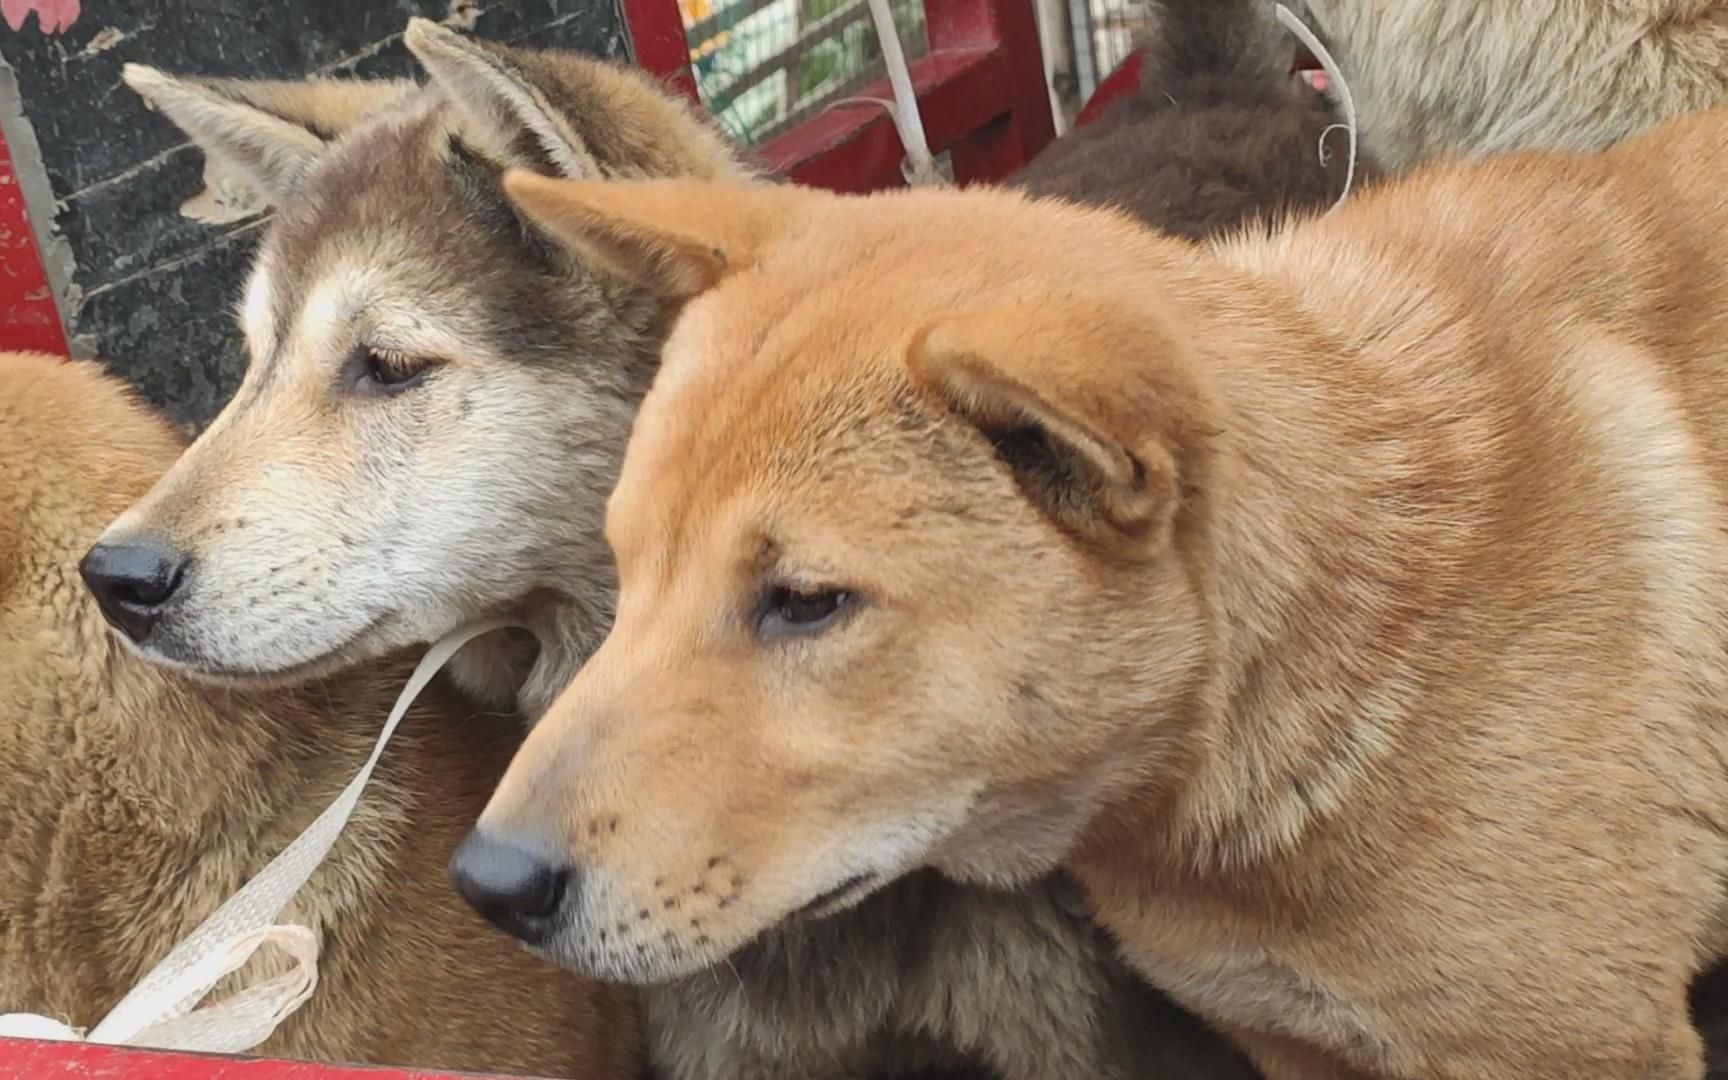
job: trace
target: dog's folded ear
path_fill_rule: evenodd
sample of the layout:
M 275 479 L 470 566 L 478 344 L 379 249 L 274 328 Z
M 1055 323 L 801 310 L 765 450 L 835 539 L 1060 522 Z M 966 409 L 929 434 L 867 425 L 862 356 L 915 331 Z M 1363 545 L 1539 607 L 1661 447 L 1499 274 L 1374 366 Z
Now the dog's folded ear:
M 619 277 L 644 288 L 670 306 L 686 301 L 714 286 L 726 274 L 750 266 L 783 225 L 788 211 L 802 196 L 794 189 L 746 183 L 716 183 L 684 180 L 570 181 L 552 179 L 514 168 L 504 174 L 505 193 L 530 220 L 564 247 Z
M 951 412 L 983 434 L 1028 498 L 1067 532 L 1125 554 L 1151 555 L 1165 546 L 1180 498 L 1178 467 L 1186 444 L 1198 434 L 1195 388 L 1182 385 L 1174 338 L 1151 320 L 1104 303 L 1072 301 L 972 313 L 939 321 L 915 337 L 907 358 L 914 380 L 934 392 Z
M 330 140 L 373 111 L 385 107 L 417 87 L 411 80 L 310 79 L 291 81 L 176 77 L 141 64 L 126 64 L 121 75 L 127 85 L 164 114 L 225 171 L 244 180 L 254 196 L 265 205 L 279 205 Z
M 556 89 L 556 78 L 541 69 L 545 62 L 535 55 L 467 37 L 429 19 L 411 18 L 404 36 L 404 44 L 466 122 L 462 129 L 463 138 L 484 150 L 495 161 L 571 178 L 598 178 L 603 175 L 600 164 L 583 139 L 548 95 Z

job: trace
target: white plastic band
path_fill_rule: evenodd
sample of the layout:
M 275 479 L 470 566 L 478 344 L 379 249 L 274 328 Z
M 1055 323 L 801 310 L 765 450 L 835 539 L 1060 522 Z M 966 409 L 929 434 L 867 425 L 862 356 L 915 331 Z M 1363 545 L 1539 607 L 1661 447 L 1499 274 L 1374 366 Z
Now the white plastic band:
M 889 111 L 901 141 L 905 155 L 902 171 L 911 186 L 943 185 L 947 182 L 938 170 L 930 150 L 910 72 L 888 0 L 867 0 L 881 50 L 894 101 Z
M 318 938 L 309 927 L 276 924 L 277 919 L 323 861 L 347 824 L 385 748 L 406 712 L 439 669 L 462 647 L 477 636 L 514 625 L 500 620 L 463 627 L 435 643 L 420 661 L 399 696 L 366 763 L 331 805 L 272 861 L 164 957 L 87 1035 L 51 1018 L 29 1014 L 0 1015 L 0 1037 L 51 1039 L 217 1053 L 240 1053 L 256 1047 L 309 998 L 317 985 Z M 281 949 L 292 963 L 289 970 L 201 1009 L 194 1008 L 221 979 L 242 967 L 265 944 Z
M 1275 5 L 1275 18 L 1307 47 L 1321 65 L 1327 76 L 1327 93 L 1338 101 L 1344 119 L 1343 123 L 1329 126 L 1321 133 L 1319 151 L 1322 166 L 1328 158 L 1324 140 L 1332 131 L 1342 127 L 1348 134 L 1348 159 L 1344 185 L 1338 198 L 1331 209 L 1335 209 L 1347 199 L 1352 188 L 1358 155 L 1358 126 L 1353 96 L 1336 62 L 1324 45 L 1310 29 L 1282 2 Z

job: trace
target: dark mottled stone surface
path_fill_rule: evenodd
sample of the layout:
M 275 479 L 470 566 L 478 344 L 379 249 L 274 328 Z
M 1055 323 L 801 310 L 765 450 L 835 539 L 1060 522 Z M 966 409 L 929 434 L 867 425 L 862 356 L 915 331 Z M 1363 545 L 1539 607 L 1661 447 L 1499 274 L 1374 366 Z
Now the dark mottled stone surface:
M 466 0 L 298 0 L 294 3 L 258 3 L 253 0 L 121 0 L 109 4 L 86 3 L 78 23 L 65 35 L 44 37 L 31 22 L 21 33 L 0 32 L 0 58 L 14 69 L 53 190 L 63 207 L 55 224 L 73 248 L 80 299 L 69 331 L 183 423 L 200 426 L 216 413 L 237 382 L 244 358 L 232 313 L 262 218 L 211 226 L 180 217 L 178 207 L 202 189 L 202 154 L 120 82 L 120 66 L 136 60 L 175 73 L 293 78 L 315 73 L 396 76 L 414 72 L 399 37 L 411 15 L 440 19 L 476 5 Z M 621 20 L 610 0 L 481 0 L 473 34 L 498 41 L 574 49 L 616 57 L 628 54 Z

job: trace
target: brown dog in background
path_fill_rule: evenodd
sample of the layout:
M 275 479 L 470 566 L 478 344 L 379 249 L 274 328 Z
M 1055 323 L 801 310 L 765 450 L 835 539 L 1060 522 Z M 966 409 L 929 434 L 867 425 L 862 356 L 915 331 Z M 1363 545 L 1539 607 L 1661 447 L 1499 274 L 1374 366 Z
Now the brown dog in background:
M 1728 161 L 1728 109 L 1675 120 L 1602 156 L 1536 152 L 1430 170 L 1276 236 L 1196 250 L 1106 213 L 999 191 L 928 191 L 849 199 L 811 191 L 674 182 L 564 183 L 512 175 L 506 188 L 547 229 L 681 309 L 608 511 L 622 589 L 613 633 L 533 732 L 475 833 L 535 854 L 564 891 L 534 927 L 544 953 L 594 975 L 645 982 L 707 967 L 796 911 L 842 909 L 916 866 L 1002 885 L 1068 866 L 1141 972 L 1241 1040 L 1270 1079 L 1701 1078 L 1704 1054 L 1686 1010 L 1686 984 L 1728 945 L 1728 393 Z
M 0 1012 L 39 1012 L 85 1028 L 95 1023 L 173 946 L 305 828 L 357 773 L 409 671 L 407 662 L 374 663 L 296 690 L 243 692 L 205 687 L 137 660 L 111 635 L 79 576 L 79 561 L 105 525 L 160 477 L 184 448 L 180 438 L 92 364 L 67 364 L 42 356 L 0 353 L 0 761 Z M 257 1052 L 311 1059 L 607 1080 L 633 1079 L 642 1057 L 635 1003 L 629 991 L 591 984 L 549 968 L 485 927 L 447 888 L 442 868 L 450 849 L 474 818 L 520 740 L 520 727 L 509 719 L 476 715 L 434 686 L 403 722 L 346 832 L 282 920 L 310 925 L 321 936 L 320 981 L 311 999 Z
M 1161 0 L 1143 5 L 1151 23 L 1135 42 L 1142 54 L 1138 86 L 1106 107 L 1096 121 L 1063 135 L 1007 182 L 1037 196 L 1061 196 L 1086 205 L 1112 205 L 1171 235 L 1197 240 L 1330 207 L 1343 195 L 1350 162 L 1342 130 L 1324 137 L 1341 119 L 1324 96 L 1291 72 L 1297 49 L 1295 39 L 1273 20 L 1267 0 Z M 1378 172 L 1364 143 L 1355 162 L 1354 184 L 1370 182 Z

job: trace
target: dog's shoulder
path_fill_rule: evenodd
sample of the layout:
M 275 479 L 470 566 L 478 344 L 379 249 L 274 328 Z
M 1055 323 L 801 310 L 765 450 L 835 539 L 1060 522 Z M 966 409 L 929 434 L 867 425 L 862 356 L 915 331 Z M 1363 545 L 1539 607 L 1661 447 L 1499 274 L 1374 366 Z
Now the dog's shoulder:
M 148 488 L 175 459 L 184 444 L 179 434 L 135 398 L 132 391 L 93 362 L 66 362 L 44 354 L 0 354 L 0 597 L 9 593 L 21 582 L 30 581 L 44 588 L 61 580 L 108 521 Z M 28 602 L 48 602 L 38 595 Z
M 29 494 L 51 491 L 65 494 L 58 502 L 70 509 L 87 508 L 91 517 L 112 516 L 154 482 L 184 448 L 182 437 L 137 399 L 133 391 L 94 362 L 70 361 L 39 354 L 0 354 L 0 427 L 0 501 L 16 506 Z

